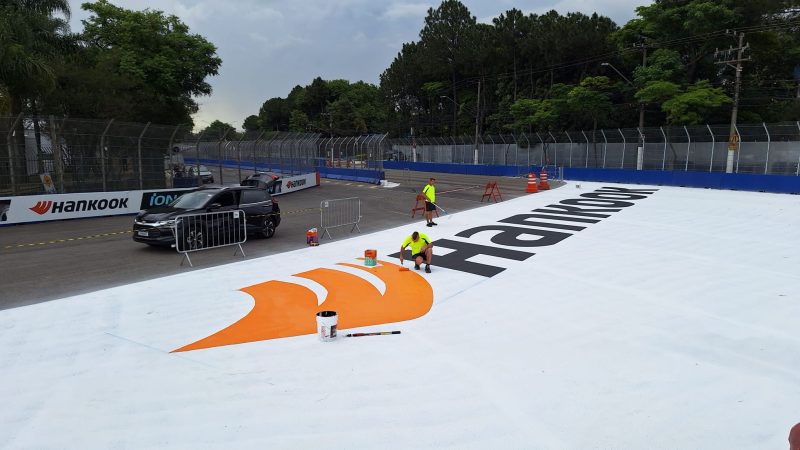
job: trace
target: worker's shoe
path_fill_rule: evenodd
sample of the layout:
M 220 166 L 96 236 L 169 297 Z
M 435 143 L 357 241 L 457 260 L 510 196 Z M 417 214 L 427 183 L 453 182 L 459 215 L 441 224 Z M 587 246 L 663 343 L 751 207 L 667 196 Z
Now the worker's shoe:
M 415 263 L 414 269 L 416 270 L 420 270 L 420 265 L 416 264 Z
M 439 225 L 438 224 L 434 222 L 430 222 L 430 225 L 435 226 Z
M 425 272 L 427 273 L 431 273 L 431 270 L 429 265 L 426 265 Z

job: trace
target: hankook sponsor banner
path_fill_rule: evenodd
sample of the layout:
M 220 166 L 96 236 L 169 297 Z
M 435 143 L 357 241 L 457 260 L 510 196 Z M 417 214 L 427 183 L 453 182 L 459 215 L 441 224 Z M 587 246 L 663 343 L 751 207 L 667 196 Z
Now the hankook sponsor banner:
M 49 194 L 43 195 L 11 197 L 0 198 L 0 223 L 4 224 L 23 223 L 117 215 L 133 214 L 142 209 L 163 205 L 169 203 L 180 195 L 181 190 L 157 190 L 155 191 L 122 191 L 98 193 Z

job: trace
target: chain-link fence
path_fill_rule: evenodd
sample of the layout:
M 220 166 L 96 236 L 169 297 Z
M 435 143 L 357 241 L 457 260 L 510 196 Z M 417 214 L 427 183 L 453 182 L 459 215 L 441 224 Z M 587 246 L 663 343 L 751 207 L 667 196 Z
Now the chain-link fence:
M 114 120 L 94 120 L 47 117 L 0 117 L 0 195 L 29 195 L 47 192 L 72 193 L 154 189 L 202 185 L 201 164 L 218 169 L 218 183 L 237 182 L 243 178 L 242 171 L 267 171 L 290 175 L 313 172 L 319 167 L 356 167 L 378 170 L 382 168 L 382 142 L 386 135 L 372 135 L 336 138 L 322 138 L 319 134 L 255 131 L 240 134 L 228 132 L 208 132 L 195 134 L 186 126 L 169 126 L 150 124 L 118 122 Z M 238 180 L 225 179 L 223 168 L 238 169 Z
M 641 130 L 634 128 L 525 133 L 517 135 L 499 135 L 477 136 L 477 146 L 475 136 L 447 137 L 412 137 L 388 140 L 388 150 L 384 159 L 402 161 L 521 166 L 542 165 L 555 165 L 563 167 L 612 168 L 637 169 L 638 147 L 642 146 L 642 168 L 648 170 L 663 170 L 725 172 L 728 153 L 730 125 L 699 125 L 693 126 L 650 127 Z M 735 130 L 738 143 L 735 154 L 734 172 L 745 173 L 800 175 L 800 122 L 770 124 L 738 125 Z
M 642 169 L 662 170 L 724 172 L 728 155 L 729 125 L 673 126 L 528 133 L 478 136 L 474 136 L 388 138 L 385 134 L 324 138 L 320 134 L 255 131 L 238 134 L 229 132 L 193 134 L 188 127 L 95 120 L 48 117 L 20 117 L 0 117 L 0 195 L 23 195 L 50 192 L 62 193 L 171 188 L 188 179 L 194 186 L 202 183 L 200 170 L 184 170 L 201 164 L 218 169 L 221 177 L 224 169 L 238 168 L 238 180 L 218 179 L 219 183 L 242 180 L 243 171 L 269 171 L 289 175 L 312 172 L 321 167 L 383 170 L 383 160 L 517 166 L 522 174 L 532 165 L 636 169 L 641 146 Z M 734 172 L 741 173 L 800 175 L 800 122 L 740 125 L 735 128 L 736 144 Z

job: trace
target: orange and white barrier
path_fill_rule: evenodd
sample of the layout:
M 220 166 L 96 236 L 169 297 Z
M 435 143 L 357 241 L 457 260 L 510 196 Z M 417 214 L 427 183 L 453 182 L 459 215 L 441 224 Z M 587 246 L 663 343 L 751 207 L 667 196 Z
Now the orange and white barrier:
M 546 171 L 544 168 L 541 170 L 540 177 L 540 181 L 538 185 L 538 189 L 541 190 L 546 190 L 550 189 L 550 187 L 548 181 L 548 176 Z
M 536 193 L 538 192 L 537 181 L 536 177 L 533 173 L 529 173 L 528 175 L 528 179 L 527 184 L 526 193 Z

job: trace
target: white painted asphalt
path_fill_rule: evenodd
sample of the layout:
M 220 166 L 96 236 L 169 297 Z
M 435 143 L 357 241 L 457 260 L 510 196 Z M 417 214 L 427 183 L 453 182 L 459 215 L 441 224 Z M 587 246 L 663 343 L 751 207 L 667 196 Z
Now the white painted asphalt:
M 361 327 L 354 331 L 401 330 L 401 335 L 346 338 L 323 344 L 312 334 L 170 353 L 232 324 L 252 310 L 254 299 L 240 289 L 275 279 L 310 287 L 324 302 L 326 288 L 293 275 L 322 267 L 362 274 L 336 263 L 361 264 L 364 249 L 374 248 L 386 262 L 413 228 L 402 227 L 309 248 L 4 311 L 0 315 L 0 448 L 547 448 L 603 448 L 760 449 L 785 448 L 789 428 L 800 420 L 800 333 L 800 255 L 800 196 L 661 187 L 582 183 L 439 218 L 437 228 L 418 228 L 433 238 L 536 254 L 520 262 L 496 256 L 477 256 L 469 260 L 506 269 L 491 278 L 433 265 L 433 274 L 422 274 L 433 290 L 433 304 L 428 314 L 410 321 Z M 606 186 L 657 190 L 593 224 L 535 218 L 540 222 L 586 226 L 568 237 L 548 246 L 508 246 L 497 242 L 497 231 L 466 232 L 482 226 L 527 227 L 498 221 L 553 205 L 569 205 Z M 387 288 L 378 277 L 362 275 L 384 294 Z M 517 239 L 531 241 L 542 236 L 520 235 Z M 435 259 L 448 252 L 438 247 Z

